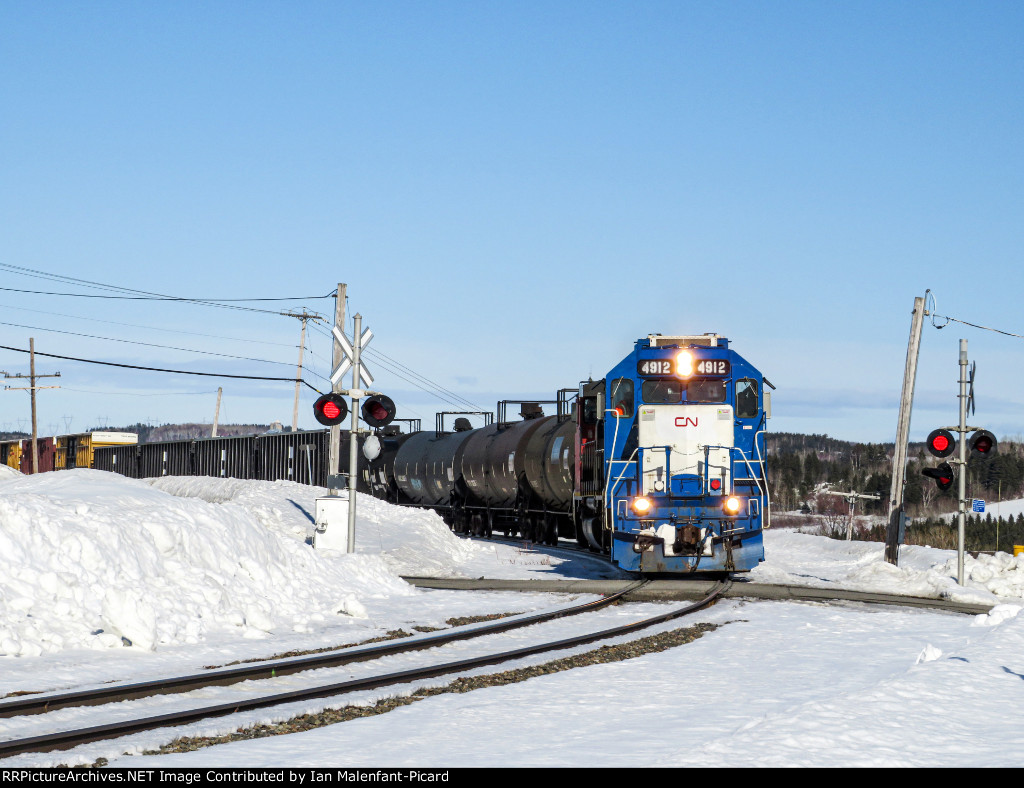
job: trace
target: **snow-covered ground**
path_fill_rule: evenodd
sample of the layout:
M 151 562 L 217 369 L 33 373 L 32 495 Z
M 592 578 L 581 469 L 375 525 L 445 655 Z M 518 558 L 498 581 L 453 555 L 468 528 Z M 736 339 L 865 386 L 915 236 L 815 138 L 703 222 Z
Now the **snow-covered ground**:
M 1024 765 L 1024 723 L 1018 721 L 1024 688 L 1024 557 L 966 558 L 966 587 L 956 586 L 956 554 L 931 548 L 903 547 L 899 568 L 884 563 L 882 544 L 838 541 L 779 529 L 766 534 L 767 561 L 751 575 L 757 581 L 864 589 L 993 604 L 992 613 L 977 617 L 897 608 L 727 601 L 667 629 L 702 621 L 721 625 L 690 645 L 626 661 L 559 673 L 512 685 L 438 696 L 383 714 L 312 731 L 216 746 L 185 754 L 139 755 L 183 732 L 156 731 L 53 755 L 16 756 L 0 766 L 91 763 L 101 756 L 115 766 L 407 766 Z M 487 577 L 610 577 L 612 569 L 592 560 L 552 558 L 509 546 L 466 542 L 453 536 L 436 516 L 360 498 L 355 555 L 315 550 L 307 542 L 319 489 L 291 483 L 181 477 L 136 481 L 97 471 L 77 470 L 27 477 L 0 471 L 0 695 L 178 674 L 233 660 L 360 641 L 400 628 L 443 626 L 449 617 L 536 609 L 568 604 L 555 595 L 421 591 L 408 586 L 399 575 Z M 369 705 L 389 692 L 376 691 L 278 712 L 254 712 L 188 726 L 189 735 L 215 735 L 248 724 L 355 702 Z M 0 720 L 0 739 L 19 738 L 41 732 L 30 719 Z M 66 713 L 67 724 L 101 724 L 103 709 Z M 610 618 L 641 615 L 657 605 L 627 606 L 604 613 Z M 583 624 L 568 619 L 558 625 L 566 631 Z M 454 648 L 452 659 L 479 645 Z

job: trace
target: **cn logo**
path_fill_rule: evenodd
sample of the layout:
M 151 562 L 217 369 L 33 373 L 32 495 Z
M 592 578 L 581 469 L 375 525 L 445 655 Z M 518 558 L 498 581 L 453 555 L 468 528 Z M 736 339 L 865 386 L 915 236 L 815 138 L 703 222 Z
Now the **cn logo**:
M 675 426 L 680 427 L 686 427 L 690 426 L 697 427 L 698 425 L 698 417 L 677 417 L 675 420 Z

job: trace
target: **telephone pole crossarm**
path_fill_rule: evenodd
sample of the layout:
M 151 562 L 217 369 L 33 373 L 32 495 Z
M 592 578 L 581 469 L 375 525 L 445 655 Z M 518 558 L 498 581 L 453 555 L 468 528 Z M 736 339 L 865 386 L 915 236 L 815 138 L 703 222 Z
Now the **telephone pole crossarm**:
M 864 494 L 851 491 L 846 492 L 826 491 L 822 494 L 843 497 L 846 501 L 849 507 L 849 511 L 847 515 L 847 528 L 846 541 L 852 541 L 852 526 L 856 502 L 858 499 L 871 500 L 880 500 L 881 496 L 877 494 Z
M 30 383 L 29 387 L 18 387 L 4 386 L 8 390 L 29 390 L 31 403 L 32 447 L 32 474 L 38 473 L 38 441 L 36 395 L 36 391 L 43 389 L 60 388 L 59 386 L 36 386 L 36 380 L 40 378 L 55 377 L 60 377 L 60 373 L 46 374 L 36 374 L 35 366 L 34 337 L 29 339 L 30 371 L 29 375 L 18 374 L 14 375 L 4 372 L 5 379 L 29 379 Z

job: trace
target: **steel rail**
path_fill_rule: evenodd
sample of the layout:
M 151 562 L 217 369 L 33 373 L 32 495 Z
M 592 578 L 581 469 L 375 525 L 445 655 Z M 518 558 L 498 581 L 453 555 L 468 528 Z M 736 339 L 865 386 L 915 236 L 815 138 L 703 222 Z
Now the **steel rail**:
M 501 663 L 545 652 L 569 648 L 634 632 L 699 610 L 717 599 L 727 590 L 731 581 L 722 581 L 702 600 L 649 618 L 597 632 L 497 653 L 424 667 L 233 702 L 98 726 L 0 742 L 0 758 L 25 753 L 68 749 L 85 743 L 114 738 L 163 727 L 178 726 L 205 719 L 294 702 L 312 700 L 434 677 Z
M 370 645 L 343 647 L 335 651 L 305 656 L 262 661 L 257 665 L 246 665 L 224 669 L 214 669 L 195 674 L 54 694 L 38 694 L 0 702 L 0 718 L 40 714 L 67 707 L 93 705 L 167 694 L 182 693 L 210 686 L 225 686 L 248 680 L 268 679 L 300 672 L 370 660 L 390 655 L 425 649 L 444 644 L 502 632 L 546 621 L 593 611 L 618 601 L 648 581 L 638 581 L 625 588 L 576 606 L 511 617 L 490 623 L 472 625 L 434 634 Z

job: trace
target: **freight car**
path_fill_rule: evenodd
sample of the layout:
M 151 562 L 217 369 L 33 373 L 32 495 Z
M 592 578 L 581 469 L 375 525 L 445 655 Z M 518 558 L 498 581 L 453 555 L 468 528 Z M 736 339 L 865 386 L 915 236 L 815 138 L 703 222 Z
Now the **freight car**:
M 54 437 L 55 453 L 54 470 L 61 470 L 75 468 L 94 468 L 94 456 L 97 449 L 115 446 L 135 446 L 138 442 L 138 434 L 129 432 L 95 431 L 85 433 L 62 435 Z
M 348 434 L 342 432 L 341 467 L 331 472 L 327 466 L 329 430 L 315 430 L 296 432 L 141 443 L 137 445 L 110 445 L 95 449 L 92 468 L 113 472 L 133 478 L 149 478 L 165 476 L 205 476 L 273 481 L 284 480 L 325 487 L 329 473 L 347 473 Z M 361 479 L 365 476 L 365 459 L 359 454 L 360 483 L 356 488 L 361 492 L 370 492 Z
M 608 555 L 615 564 L 627 570 L 648 573 L 726 573 L 748 571 L 764 560 L 762 530 L 770 524 L 764 438 L 771 404 L 763 375 L 716 334 L 696 336 L 650 336 L 637 340 L 633 350 L 603 378 L 557 394 L 555 415 L 544 416 L 539 403 L 522 403 L 519 422 L 505 419 L 506 402 L 499 403 L 498 419 L 474 430 L 463 416 L 446 432 L 441 414 L 434 432 L 383 434 L 379 453 L 363 474 L 372 494 L 399 504 L 432 508 L 457 532 L 490 535 L 495 529 L 549 544 L 566 537 Z
M 7 440 L 5 441 L 0 441 L 0 463 L 16 470 L 20 470 L 21 462 L 21 440 Z

